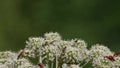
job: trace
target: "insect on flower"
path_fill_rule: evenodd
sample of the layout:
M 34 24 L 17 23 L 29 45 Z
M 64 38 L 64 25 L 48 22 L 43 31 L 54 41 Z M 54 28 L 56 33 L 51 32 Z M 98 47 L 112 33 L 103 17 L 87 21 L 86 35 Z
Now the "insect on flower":
M 21 50 L 17 58 L 18 60 L 22 55 L 23 57 L 23 55 L 25 52 L 25 50 Z
M 112 61 L 115 61 L 114 57 L 110 55 L 108 56 L 104 56 L 104 58 L 106 58 Z
M 40 63 L 37 65 L 41 68 L 44 68 L 44 64 Z

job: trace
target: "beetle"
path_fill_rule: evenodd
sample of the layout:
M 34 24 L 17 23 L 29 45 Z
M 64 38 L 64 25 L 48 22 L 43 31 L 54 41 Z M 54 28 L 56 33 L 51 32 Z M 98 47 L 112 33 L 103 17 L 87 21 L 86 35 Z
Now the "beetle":
M 104 58 L 106 58 L 112 61 L 115 61 L 114 56 L 110 55 L 108 56 L 104 56 Z
M 40 63 L 37 65 L 41 68 L 44 68 L 44 64 Z
M 26 50 L 21 50 L 17 58 L 18 59 L 22 56 L 24 55 L 25 51 Z

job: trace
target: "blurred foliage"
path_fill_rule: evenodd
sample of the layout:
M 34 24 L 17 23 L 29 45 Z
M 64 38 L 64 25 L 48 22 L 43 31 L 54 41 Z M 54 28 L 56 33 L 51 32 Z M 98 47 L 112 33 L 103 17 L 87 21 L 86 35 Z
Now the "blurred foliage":
M 42 35 L 46 32 L 50 32 L 51 31 L 60 33 L 64 39 L 66 39 L 79 38 L 84 40 L 89 43 L 87 44 L 90 46 L 97 43 L 104 44 L 110 48 L 114 51 L 119 51 L 120 46 L 120 18 L 119 20 L 120 14 L 120 0 L 0 0 L 0 50 L 10 50 L 17 51 L 20 49 L 24 48 L 25 44 L 25 39 L 26 41 L 28 37 L 33 36 L 44 36 Z

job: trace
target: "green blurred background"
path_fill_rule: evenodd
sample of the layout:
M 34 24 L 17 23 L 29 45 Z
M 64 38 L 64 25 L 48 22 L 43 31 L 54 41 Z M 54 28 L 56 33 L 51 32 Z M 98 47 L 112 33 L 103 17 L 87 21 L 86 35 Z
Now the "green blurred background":
M 25 46 L 25 41 L 31 36 L 43 36 L 44 33 L 49 32 L 51 31 L 60 33 L 62 35 L 63 39 L 68 39 L 79 38 L 85 40 L 88 44 L 89 48 L 92 45 L 97 43 L 104 44 L 110 48 L 114 51 L 119 51 L 120 46 L 120 0 L 0 0 L 0 50 L 10 50 L 17 51 L 24 48 Z

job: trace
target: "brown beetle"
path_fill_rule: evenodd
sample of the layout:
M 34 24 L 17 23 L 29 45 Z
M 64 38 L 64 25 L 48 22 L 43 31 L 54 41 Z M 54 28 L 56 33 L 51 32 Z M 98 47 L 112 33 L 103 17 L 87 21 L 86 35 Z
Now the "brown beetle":
M 104 56 L 104 58 L 106 58 L 112 61 L 115 61 L 114 57 L 110 55 L 108 56 Z
M 22 55 L 23 57 L 23 55 L 25 52 L 25 50 L 21 50 L 17 58 L 18 60 Z
M 40 63 L 37 65 L 41 68 L 44 68 L 44 64 Z

